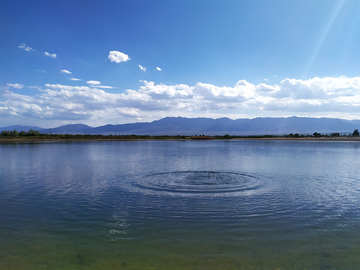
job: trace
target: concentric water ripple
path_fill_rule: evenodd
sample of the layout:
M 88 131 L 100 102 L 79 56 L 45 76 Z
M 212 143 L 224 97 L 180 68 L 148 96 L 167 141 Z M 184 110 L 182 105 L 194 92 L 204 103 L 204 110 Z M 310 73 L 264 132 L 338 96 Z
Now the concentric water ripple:
M 257 178 L 255 176 L 247 174 L 234 172 L 210 171 L 175 171 L 173 172 L 166 172 L 146 175 L 139 180 L 134 186 L 141 189 L 150 191 L 166 193 L 199 194 L 224 194 L 229 193 L 250 192 L 259 189 L 261 185 Z

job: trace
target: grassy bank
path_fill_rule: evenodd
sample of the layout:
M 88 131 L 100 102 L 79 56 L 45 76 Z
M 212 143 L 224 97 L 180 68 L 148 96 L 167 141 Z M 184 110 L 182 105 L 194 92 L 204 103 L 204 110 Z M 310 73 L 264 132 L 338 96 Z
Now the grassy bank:
M 202 135 L 189 136 L 179 135 L 174 136 L 164 135 L 159 136 L 143 135 L 111 135 L 71 134 L 51 134 L 41 133 L 37 131 L 30 130 L 28 133 L 23 131 L 19 132 L 15 131 L 2 131 L 0 134 L 0 141 L 17 141 L 40 140 L 46 141 L 65 140 L 142 140 L 242 140 L 240 139 L 249 140 L 316 140 L 325 141 L 323 140 L 336 141 L 360 141 L 360 137 L 355 135 L 335 133 L 327 134 L 321 134 L 316 132 L 312 135 L 307 134 L 307 135 L 292 134 L 284 135 L 252 135 L 248 136 L 230 135 L 227 134 L 223 135 L 208 136 Z

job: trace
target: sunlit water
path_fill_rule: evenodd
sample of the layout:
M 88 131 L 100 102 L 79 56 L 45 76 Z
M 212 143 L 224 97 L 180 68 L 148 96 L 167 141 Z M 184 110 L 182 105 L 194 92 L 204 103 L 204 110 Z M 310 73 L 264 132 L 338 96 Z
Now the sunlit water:
M 68 142 L 0 143 L 0 269 L 357 269 L 360 263 L 360 144 L 356 142 L 229 141 L 159 141 Z

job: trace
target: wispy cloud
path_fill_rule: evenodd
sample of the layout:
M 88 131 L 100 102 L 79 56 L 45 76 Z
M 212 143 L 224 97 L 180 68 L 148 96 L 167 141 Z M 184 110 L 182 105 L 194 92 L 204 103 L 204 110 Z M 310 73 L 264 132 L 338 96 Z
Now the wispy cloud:
M 58 56 L 54 53 L 52 53 L 52 54 L 48 52 L 45 52 L 45 55 L 51 57 L 51 58 L 55 58 Z
M 146 71 L 146 67 L 144 67 L 140 65 L 139 64 L 139 68 L 143 71 L 145 72 Z
M 94 85 L 99 85 L 102 83 L 99 81 L 94 80 L 90 80 L 86 82 L 86 83 Z
M 110 51 L 108 56 L 108 60 L 109 58 L 111 62 L 117 62 L 115 63 L 125 62 L 131 59 L 130 58 L 130 57 L 124 53 L 117 51 Z
M 81 81 L 81 79 L 75 78 L 70 78 L 70 80 L 75 81 Z
M 46 71 L 44 70 L 36 70 L 36 71 L 44 73 L 46 73 Z
M 111 86 L 107 86 L 99 85 L 101 86 L 96 86 L 96 88 L 109 89 L 115 88 Z
M 73 73 L 68 70 L 61 70 L 61 73 L 71 74 Z
M 33 51 L 35 50 L 33 49 L 25 44 L 26 43 L 21 43 L 23 44 L 17 47 L 23 49 L 28 52 Z
M 7 86 L 18 89 L 21 89 L 25 86 L 17 83 L 13 84 L 12 84 L 8 83 Z
M 156 67 L 156 70 L 161 71 L 162 69 L 160 67 Z
M 85 83 L 87 83 L 91 85 L 91 87 L 106 89 L 110 89 L 115 87 L 109 86 L 105 86 L 101 85 L 101 82 L 99 81 L 94 80 L 90 80 Z

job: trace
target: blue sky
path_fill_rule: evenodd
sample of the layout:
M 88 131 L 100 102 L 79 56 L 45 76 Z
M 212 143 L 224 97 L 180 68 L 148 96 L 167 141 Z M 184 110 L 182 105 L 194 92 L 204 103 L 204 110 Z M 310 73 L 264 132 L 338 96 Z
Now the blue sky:
M 151 121 L 168 116 L 230 118 L 278 117 L 297 116 L 360 119 L 360 1 L 354 0 L 318 1 L 310 0 L 284 1 L 276 0 L 201 1 L 197 0 L 157 1 L 152 0 L 138 1 L 84 1 L 36 1 L 0 0 L 0 126 L 17 124 L 50 127 L 74 123 L 84 123 L 92 126 Z

